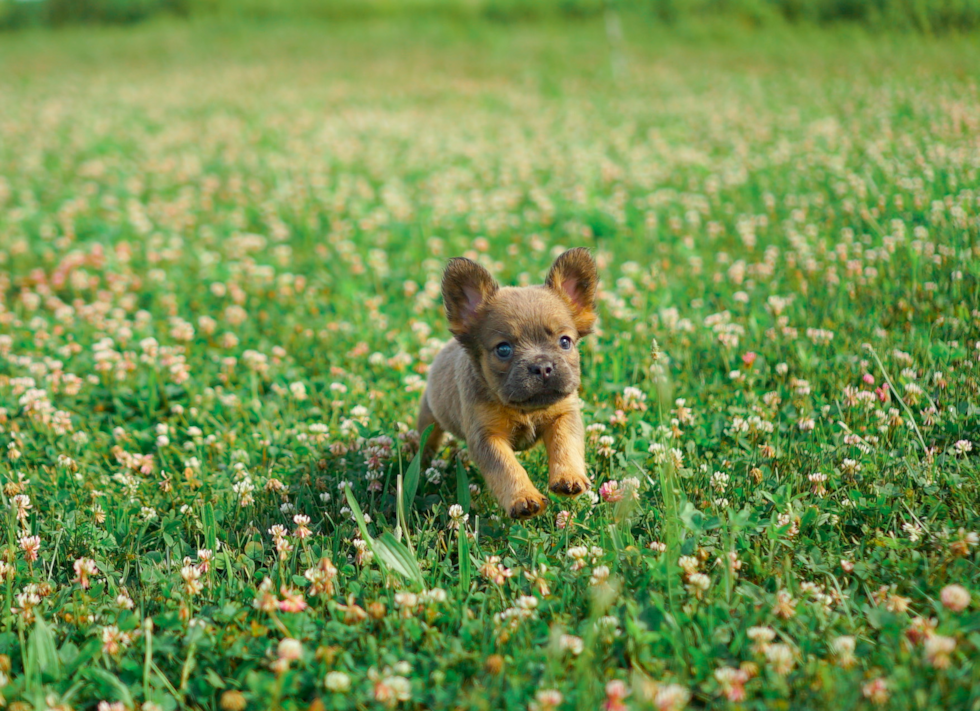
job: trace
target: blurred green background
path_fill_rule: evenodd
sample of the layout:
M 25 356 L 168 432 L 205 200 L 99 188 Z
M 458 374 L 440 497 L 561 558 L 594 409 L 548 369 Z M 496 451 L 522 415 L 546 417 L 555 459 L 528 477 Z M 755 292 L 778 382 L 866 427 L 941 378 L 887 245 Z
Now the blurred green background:
M 139 22 L 156 15 L 174 15 L 186 17 L 217 16 L 269 19 L 280 17 L 339 19 L 376 16 L 423 15 L 464 18 L 484 18 L 502 22 L 563 18 L 582 18 L 599 15 L 611 8 L 644 16 L 669 25 L 712 20 L 734 21 L 749 26 L 852 23 L 872 29 L 890 29 L 927 34 L 943 34 L 969 31 L 980 26 L 980 0 L 0 0 L 0 28 L 9 30 L 35 26 L 93 23 L 117 24 Z

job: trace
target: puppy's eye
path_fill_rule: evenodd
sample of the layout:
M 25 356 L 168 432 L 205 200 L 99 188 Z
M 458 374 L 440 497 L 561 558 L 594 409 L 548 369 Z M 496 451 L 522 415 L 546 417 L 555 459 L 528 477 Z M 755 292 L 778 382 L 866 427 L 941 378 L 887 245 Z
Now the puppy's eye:
M 512 345 L 506 342 L 504 342 L 499 344 L 495 347 L 494 351 L 499 358 L 503 360 L 509 359 L 513 353 L 513 349 Z
M 573 345 L 572 339 L 568 336 L 562 336 L 559 341 L 560 347 L 565 350 L 570 350 Z

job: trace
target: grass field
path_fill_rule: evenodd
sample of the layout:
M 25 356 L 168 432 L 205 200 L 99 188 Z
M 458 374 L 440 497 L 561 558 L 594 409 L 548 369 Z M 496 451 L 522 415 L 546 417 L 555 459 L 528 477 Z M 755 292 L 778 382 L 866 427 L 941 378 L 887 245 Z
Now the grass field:
M 782 31 L 752 35 L 721 27 L 682 36 L 626 22 L 623 40 L 597 23 L 512 25 L 383 23 L 169 24 L 5 36 L 0 52 L 0 466 L 8 522 L 0 567 L 0 689 L 10 709 L 606 709 L 979 709 L 980 372 L 980 45 L 971 40 Z M 545 515 L 519 525 L 503 518 L 460 446 L 449 446 L 427 472 L 414 467 L 414 418 L 428 363 L 448 336 L 439 300 L 440 270 L 451 255 L 480 258 L 503 283 L 539 283 L 557 251 L 590 246 L 601 265 L 600 331 L 582 344 L 588 459 L 596 496 L 553 502 Z M 543 451 L 521 457 L 533 480 L 547 479 Z

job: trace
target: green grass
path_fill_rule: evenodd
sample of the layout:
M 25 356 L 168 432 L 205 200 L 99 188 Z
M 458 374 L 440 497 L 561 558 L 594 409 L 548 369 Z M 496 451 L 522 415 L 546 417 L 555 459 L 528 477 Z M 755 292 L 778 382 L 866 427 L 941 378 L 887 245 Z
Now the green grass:
M 612 45 L 602 23 L 498 27 L 475 23 L 240 24 L 196 23 L 11 35 L 0 49 L 0 477 L 7 516 L 0 585 L 0 688 L 10 708 L 140 708 L 671 709 L 980 708 L 980 574 L 977 569 L 980 313 L 977 43 L 814 31 L 746 34 L 723 28 L 680 34 L 631 23 Z M 637 500 L 553 502 L 546 515 L 520 525 L 502 518 L 460 445 L 445 449 L 436 472 L 415 472 L 413 420 L 427 365 L 448 334 L 437 295 L 442 266 L 451 255 L 478 256 L 503 283 L 538 282 L 561 247 L 590 246 L 601 264 L 600 331 L 582 346 L 589 467 L 597 492 L 613 480 L 636 490 Z M 522 456 L 539 485 L 547 478 L 543 451 Z M 458 533 L 449 507 L 459 501 L 469 512 Z M 956 591 L 953 584 L 975 595 L 961 611 Z
M 563 19 L 599 18 L 610 11 L 625 11 L 635 19 L 650 19 L 675 27 L 717 21 L 751 27 L 773 27 L 788 24 L 810 26 L 849 24 L 871 29 L 945 35 L 975 31 L 980 25 L 980 0 L 274 0 L 65 0 L 0 0 L 0 30 L 81 23 L 98 24 L 132 24 L 156 16 L 264 19 L 289 18 L 296 20 L 325 19 L 336 21 L 370 18 L 406 19 L 419 16 L 460 20 L 480 19 L 506 23 Z

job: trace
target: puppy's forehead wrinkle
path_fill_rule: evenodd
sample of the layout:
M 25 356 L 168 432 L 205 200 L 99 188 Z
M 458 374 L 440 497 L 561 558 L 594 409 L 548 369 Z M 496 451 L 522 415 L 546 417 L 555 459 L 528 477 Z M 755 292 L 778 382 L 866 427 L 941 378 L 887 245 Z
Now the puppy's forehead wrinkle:
M 514 334 L 510 332 L 498 329 L 489 328 L 486 332 L 487 335 L 492 337 L 496 336 L 505 340 L 517 340 Z
M 560 331 L 575 331 L 572 315 L 566 303 L 549 289 L 542 287 L 502 287 L 495 296 L 485 313 L 481 330 L 485 338 L 503 337 L 516 341 L 539 341 L 553 338 Z

